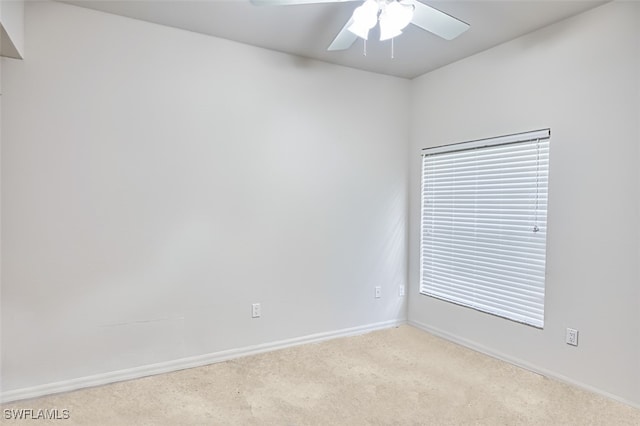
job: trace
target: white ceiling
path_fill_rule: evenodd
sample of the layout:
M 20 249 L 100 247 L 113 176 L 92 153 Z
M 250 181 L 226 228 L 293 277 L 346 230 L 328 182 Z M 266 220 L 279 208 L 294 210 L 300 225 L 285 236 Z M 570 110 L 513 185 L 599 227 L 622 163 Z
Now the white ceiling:
M 395 39 L 395 58 L 391 59 L 391 46 L 389 41 L 383 42 L 377 41 L 377 30 L 373 29 L 367 44 L 367 55 L 363 57 L 363 43 L 360 39 L 347 51 L 330 52 L 325 50 L 361 2 L 351 2 L 286 6 L 256 6 L 245 0 L 71 0 L 66 2 L 93 9 L 210 35 L 300 56 L 383 74 L 412 78 L 560 20 L 577 14 L 606 2 L 601 0 L 502 0 L 496 1 L 474 0 L 459 1 L 455 0 L 423 0 L 421 1 L 470 24 L 471 28 L 454 41 L 446 41 L 411 24 L 403 34 Z

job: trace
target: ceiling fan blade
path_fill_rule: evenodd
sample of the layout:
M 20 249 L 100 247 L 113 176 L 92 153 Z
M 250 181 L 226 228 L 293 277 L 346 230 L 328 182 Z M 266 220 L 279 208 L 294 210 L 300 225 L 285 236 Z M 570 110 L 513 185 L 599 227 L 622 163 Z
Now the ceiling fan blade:
M 335 38 L 327 50 L 330 51 L 345 50 L 352 46 L 358 37 L 355 34 L 348 30 L 348 28 L 353 22 L 353 18 L 350 18 Z
M 457 37 L 464 32 L 469 29 L 470 25 L 451 16 L 445 13 L 424 4 L 416 0 L 412 2 L 415 6 L 413 18 L 411 23 L 423 29 L 441 37 L 447 40 L 451 40 Z
M 303 4 L 326 3 L 336 3 L 352 1 L 363 1 L 361 0 L 250 0 L 252 4 L 257 5 L 298 5 Z

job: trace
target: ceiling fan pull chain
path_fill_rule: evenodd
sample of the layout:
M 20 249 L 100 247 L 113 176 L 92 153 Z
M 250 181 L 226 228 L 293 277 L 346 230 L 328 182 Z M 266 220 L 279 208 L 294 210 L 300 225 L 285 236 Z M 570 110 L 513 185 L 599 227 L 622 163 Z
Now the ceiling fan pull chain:
M 366 38 L 365 40 L 364 38 L 364 42 L 363 46 L 364 44 L 363 52 L 363 56 L 367 56 L 366 46 L 367 42 Z
M 391 41 L 391 59 L 394 59 L 394 38 L 392 38 Z

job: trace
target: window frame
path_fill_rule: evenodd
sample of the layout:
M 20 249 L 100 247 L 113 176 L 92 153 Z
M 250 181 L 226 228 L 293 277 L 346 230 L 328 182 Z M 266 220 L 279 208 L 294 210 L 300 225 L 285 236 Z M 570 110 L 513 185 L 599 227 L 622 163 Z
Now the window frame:
M 544 298 L 546 286 L 546 278 L 547 224 L 548 190 L 549 158 L 551 132 L 549 128 L 535 131 L 520 133 L 497 137 L 427 148 L 422 150 L 421 188 L 420 219 L 420 273 L 419 294 L 435 298 L 497 316 L 532 326 L 538 328 L 544 328 Z M 429 193 L 425 188 L 425 183 L 427 180 L 425 176 L 425 158 L 445 154 L 451 154 L 451 158 L 456 157 L 469 157 L 481 152 L 480 157 L 484 156 L 483 148 L 492 149 L 496 150 L 503 146 L 513 145 L 514 150 L 518 150 L 520 146 L 524 146 L 535 142 L 537 152 L 535 172 L 535 222 L 532 226 L 532 232 L 537 234 L 540 230 L 544 230 L 543 234 L 536 235 L 536 241 L 543 239 L 542 252 L 542 270 L 540 273 L 540 254 L 536 251 L 537 259 L 537 269 L 532 276 L 537 274 L 536 278 L 536 291 L 529 294 L 525 284 L 518 283 L 519 277 L 514 277 L 513 289 L 517 289 L 518 297 L 512 301 L 511 298 L 510 290 L 485 290 L 491 286 L 484 285 L 491 280 L 486 280 L 485 277 L 478 279 L 474 276 L 466 279 L 476 284 L 459 284 L 466 280 L 459 272 L 457 276 L 452 272 L 446 271 L 446 267 L 433 267 L 433 258 L 439 254 L 434 255 L 432 247 L 431 259 L 432 264 L 430 270 L 439 269 L 441 274 L 445 277 L 440 284 L 435 284 L 436 278 L 431 278 L 433 282 L 430 287 L 430 291 L 425 289 L 430 286 L 425 285 L 425 205 L 425 194 Z M 482 297 L 504 296 L 507 295 L 505 299 L 495 302 L 497 306 L 501 304 L 505 306 L 511 304 L 517 307 L 506 308 L 502 307 L 484 306 L 482 302 L 475 302 L 472 300 L 465 300 L 458 294 L 468 293 L 472 296 L 467 296 L 469 299 L 478 298 L 479 291 L 472 288 L 474 285 L 477 287 L 482 287 Z M 443 283 L 450 279 L 457 279 L 451 287 L 461 288 L 463 290 L 454 290 L 450 293 L 456 297 L 447 297 L 447 291 L 438 291 L 438 286 L 443 286 Z M 452 234 L 451 240 L 455 241 L 455 218 L 457 211 L 454 203 L 454 207 L 448 207 L 451 212 Z M 538 213 L 542 211 L 539 201 L 540 193 L 543 189 L 544 193 L 544 215 L 539 218 Z M 529 311 L 522 314 L 514 312 L 522 308 L 517 303 L 522 303 Z M 457 242 L 452 242 L 450 246 L 462 247 L 466 241 L 458 240 Z M 465 274 L 469 277 L 468 266 L 452 266 L 452 269 L 466 269 Z M 472 215 L 474 222 L 474 228 L 479 221 L 477 210 Z M 509 287 L 502 282 L 498 284 L 493 283 L 493 287 Z M 477 176 L 481 173 L 476 169 L 475 174 L 476 183 L 482 180 Z M 463 265 L 463 262 L 456 260 L 452 260 L 451 265 L 456 264 Z M 541 145 L 543 145 L 544 157 L 541 159 L 540 155 Z M 533 189 L 522 192 L 525 195 L 530 196 Z M 476 204 L 478 196 L 476 187 L 476 192 L 473 196 Z M 446 172 L 457 169 L 455 165 L 451 169 L 442 169 Z M 522 243 L 522 240 L 519 247 L 526 247 L 528 243 Z M 465 221 L 468 221 L 468 213 L 469 209 L 467 207 Z M 482 286 L 477 286 L 477 283 L 483 279 Z M 500 276 L 494 280 L 502 280 L 503 276 Z M 498 165 L 495 170 L 501 169 L 502 165 Z M 500 195 L 502 201 L 504 194 L 504 190 Z M 521 302 L 519 297 L 524 297 L 525 301 Z M 540 183 L 542 178 L 544 188 L 542 188 Z M 521 262 L 525 265 L 529 261 L 525 260 Z M 458 249 L 450 248 L 452 253 Z M 500 241 L 501 237 L 497 237 L 495 241 Z M 454 176 L 453 181 L 455 187 L 456 180 Z M 434 214 L 432 211 L 431 217 L 433 221 Z M 473 253 L 475 256 L 482 251 Z M 488 219 L 486 215 L 481 220 Z M 533 185 L 534 182 L 525 181 Z M 539 222 L 542 218 L 545 223 Z M 536 249 L 540 250 L 539 243 Z M 523 210 L 523 212 L 529 212 L 530 210 Z M 437 239 L 432 236 L 431 240 Z M 473 150 L 470 154 L 466 152 Z M 509 160 L 508 156 L 503 158 Z M 467 241 L 471 238 L 465 237 Z M 455 201 L 455 190 L 453 188 L 454 194 Z M 495 233 L 500 234 L 501 230 Z M 441 177 L 443 172 L 439 172 Z M 451 185 L 449 181 L 446 185 Z M 436 199 L 435 194 L 432 199 Z M 514 241 L 509 241 L 510 245 Z M 446 261 L 441 261 L 441 263 L 446 263 Z M 509 274 L 506 272 L 507 279 Z M 455 164 L 455 158 L 452 162 Z M 439 178 L 430 178 L 436 180 Z M 446 186 L 447 189 L 452 186 Z M 508 147 L 505 151 L 509 151 Z M 438 224 L 441 225 L 444 221 Z

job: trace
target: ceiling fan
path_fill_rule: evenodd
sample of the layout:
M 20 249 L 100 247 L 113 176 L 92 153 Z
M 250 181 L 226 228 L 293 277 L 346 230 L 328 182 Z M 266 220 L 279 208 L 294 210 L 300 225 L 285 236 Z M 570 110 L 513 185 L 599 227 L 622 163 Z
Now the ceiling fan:
M 380 40 L 392 39 L 401 34 L 403 30 L 409 23 L 450 41 L 469 29 L 469 24 L 416 0 L 365 0 L 359 7 L 355 9 L 353 14 L 328 47 L 329 51 L 345 50 L 352 46 L 358 37 L 367 41 L 369 30 L 379 23 L 380 27 Z M 318 3 L 336 3 L 350 1 L 363 1 L 361 0 L 250 0 L 254 5 L 294 5 Z

